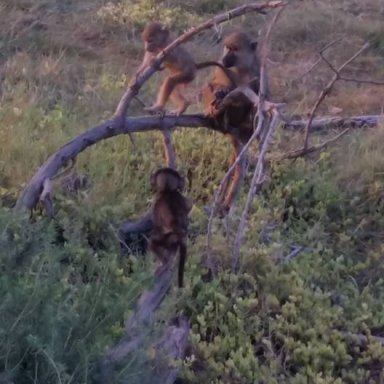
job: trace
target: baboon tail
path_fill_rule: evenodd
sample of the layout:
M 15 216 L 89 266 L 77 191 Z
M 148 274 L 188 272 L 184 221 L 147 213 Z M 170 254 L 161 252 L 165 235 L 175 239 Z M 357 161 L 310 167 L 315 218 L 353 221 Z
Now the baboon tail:
M 184 271 L 187 253 L 187 247 L 185 243 L 183 242 L 181 242 L 179 248 L 179 259 L 178 278 L 178 284 L 179 288 L 182 288 L 183 286 Z
M 207 67 L 214 66 L 220 68 L 224 74 L 225 74 L 232 85 L 232 87 L 236 87 L 236 80 L 234 75 L 228 68 L 224 67 L 224 65 L 222 63 L 214 61 L 203 61 L 205 62 L 196 63 L 196 68 L 199 70 Z

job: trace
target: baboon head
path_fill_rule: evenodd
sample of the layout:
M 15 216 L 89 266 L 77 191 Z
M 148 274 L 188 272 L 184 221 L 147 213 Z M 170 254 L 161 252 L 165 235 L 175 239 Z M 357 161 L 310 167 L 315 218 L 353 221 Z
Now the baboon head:
M 154 189 L 158 192 L 171 191 L 177 191 L 175 190 L 182 191 L 184 188 L 185 182 L 183 177 L 175 170 L 171 168 L 160 168 L 154 173 L 150 177 L 150 183 L 153 189 Z
M 144 43 L 145 50 L 151 53 L 157 53 L 166 46 L 170 35 L 169 31 L 167 27 L 159 23 L 155 22 L 151 22 L 146 25 L 142 33 L 142 39 Z
M 257 42 L 252 40 L 246 33 L 240 31 L 236 31 L 229 34 L 224 40 L 224 53 L 222 58 L 222 62 L 224 66 L 228 68 L 235 67 L 240 69 L 247 70 L 253 66 L 255 59 L 256 54 Z

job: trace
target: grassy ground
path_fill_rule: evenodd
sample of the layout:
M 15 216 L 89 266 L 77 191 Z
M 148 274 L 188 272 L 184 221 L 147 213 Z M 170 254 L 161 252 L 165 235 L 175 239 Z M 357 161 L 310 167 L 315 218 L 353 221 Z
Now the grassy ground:
M 226 273 L 236 224 L 246 195 L 242 193 L 226 229 L 218 220 L 214 226 L 214 252 L 223 273 L 211 283 L 200 282 L 207 219 L 201 208 L 210 201 L 224 171 L 230 148 L 224 136 L 202 130 L 178 130 L 173 137 L 180 170 L 191 179 L 186 193 L 193 199 L 189 264 L 187 268 L 187 287 L 180 295 L 173 291 L 160 316 L 167 319 L 176 307 L 191 315 L 191 354 L 183 369 L 184 382 L 237 383 L 383 383 L 384 351 L 373 338 L 366 343 L 344 339 L 341 332 L 347 331 L 366 335 L 384 336 L 382 261 L 383 220 L 382 216 L 383 158 L 381 147 L 384 126 L 352 132 L 332 149 L 310 159 L 271 165 L 270 176 L 258 201 L 254 203 L 242 250 L 242 272 L 237 278 Z M 75 199 L 56 193 L 57 221 L 64 230 L 65 246 L 58 241 L 53 227 L 42 218 L 31 223 L 25 218 L 14 218 L 6 208 L 1 208 L 1 262 L 0 297 L 7 297 L 1 304 L 0 345 L 0 383 L 91 383 L 94 364 L 103 349 L 121 334 L 122 322 L 149 275 L 149 268 L 134 258 L 133 265 L 117 256 L 115 223 L 144 212 L 151 197 L 147 174 L 162 164 L 163 158 L 159 133 L 135 134 L 137 147 L 133 149 L 127 137 L 117 137 L 93 146 L 80 155 L 75 169 L 89 176 L 90 186 Z M 217 2 L 198 0 L 192 7 L 176 1 L 107 1 L 4 0 L 0 5 L 0 195 L 4 206 L 10 205 L 22 186 L 51 153 L 79 133 L 110 116 L 143 53 L 138 37 L 143 23 L 152 16 L 155 2 L 159 8 L 155 13 L 179 31 L 239 2 L 223 0 Z M 293 2 L 284 12 L 274 30 L 268 71 L 272 84 L 273 101 L 287 103 L 288 113 L 306 115 L 333 73 L 321 62 L 309 74 L 302 76 L 317 59 L 320 47 L 341 36 L 343 40 L 328 51 L 327 56 L 334 65 L 339 65 L 369 39 L 372 47 L 345 70 L 345 76 L 384 80 L 384 6 L 382 0 Z M 319 110 L 323 114 L 359 115 L 383 113 L 384 87 L 339 82 Z M 220 44 L 215 44 L 213 33 L 206 33 L 188 44 L 198 60 L 220 55 Z M 240 25 L 255 36 L 264 31 L 266 17 L 249 15 L 224 25 L 225 30 Z M 273 154 L 297 147 L 302 135 L 277 130 L 273 142 Z M 150 104 L 160 79 L 155 75 L 144 88 L 141 99 Z M 297 243 L 307 249 L 287 265 L 280 262 Z M 131 362 L 121 374 L 143 383 L 139 368 Z M 189 93 L 195 98 L 208 73 L 202 72 Z M 131 114 L 142 114 L 141 106 L 133 103 Z M 313 142 L 324 138 L 314 135 Z M 197 103 L 191 110 L 200 110 Z

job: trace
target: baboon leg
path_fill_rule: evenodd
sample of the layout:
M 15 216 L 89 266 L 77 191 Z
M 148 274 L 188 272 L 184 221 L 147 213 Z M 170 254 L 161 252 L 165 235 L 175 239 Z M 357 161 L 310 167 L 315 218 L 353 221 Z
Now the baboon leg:
M 184 97 L 183 93 L 185 90 L 185 83 L 180 84 L 176 85 L 173 91 L 170 96 L 171 100 L 175 105 L 178 108 L 171 112 L 176 115 L 180 115 L 185 112 L 185 111 L 191 103 Z
M 233 175 L 228 186 L 226 188 L 224 197 L 221 203 L 221 210 L 226 214 L 229 210 L 231 205 L 235 199 L 241 185 L 242 180 L 244 176 L 246 160 L 244 156 L 236 166 L 234 170 Z M 230 166 L 232 165 L 237 157 L 241 151 L 243 146 L 239 141 L 232 137 L 231 136 L 231 140 L 233 147 L 233 152 L 231 158 L 231 162 Z
M 153 106 L 146 108 L 147 111 L 158 111 L 163 109 L 166 103 L 169 98 L 179 85 L 192 81 L 194 77 L 194 73 L 177 73 L 177 74 L 169 76 L 165 79 L 159 91 L 156 102 Z M 179 104 L 176 113 L 180 114 L 179 110 L 180 111 L 184 111 L 188 105 L 184 106 L 186 101 L 183 97 L 180 92 L 176 92 L 176 99 Z

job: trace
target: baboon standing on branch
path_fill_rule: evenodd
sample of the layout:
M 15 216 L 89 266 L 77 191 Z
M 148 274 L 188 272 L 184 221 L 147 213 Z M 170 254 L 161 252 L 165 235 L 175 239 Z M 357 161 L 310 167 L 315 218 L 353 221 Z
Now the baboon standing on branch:
M 172 112 L 178 115 L 183 114 L 190 104 L 183 94 L 185 85 L 194 80 L 197 70 L 211 66 L 216 66 L 221 69 L 218 69 L 231 85 L 235 86 L 235 79 L 231 77 L 231 72 L 226 69 L 222 64 L 212 61 L 196 63 L 190 54 L 183 48 L 183 47 L 178 46 L 166 55 L 162 63 L 168 74 L 161 86 L 157 96 L 156 103 L 149 107 L 145 108 L 147 111 L 154 112 L 162 111 L 169 97 L 178 109 Z M 139 74 L 146 66 L 150 65 L 156 55 L 172 42 L 168 28 L 159 23 L 152 22 L 147 24 L 142 33 L 142 38 L 144 43 L 145 53 L 142 63 L 138 71 Z

